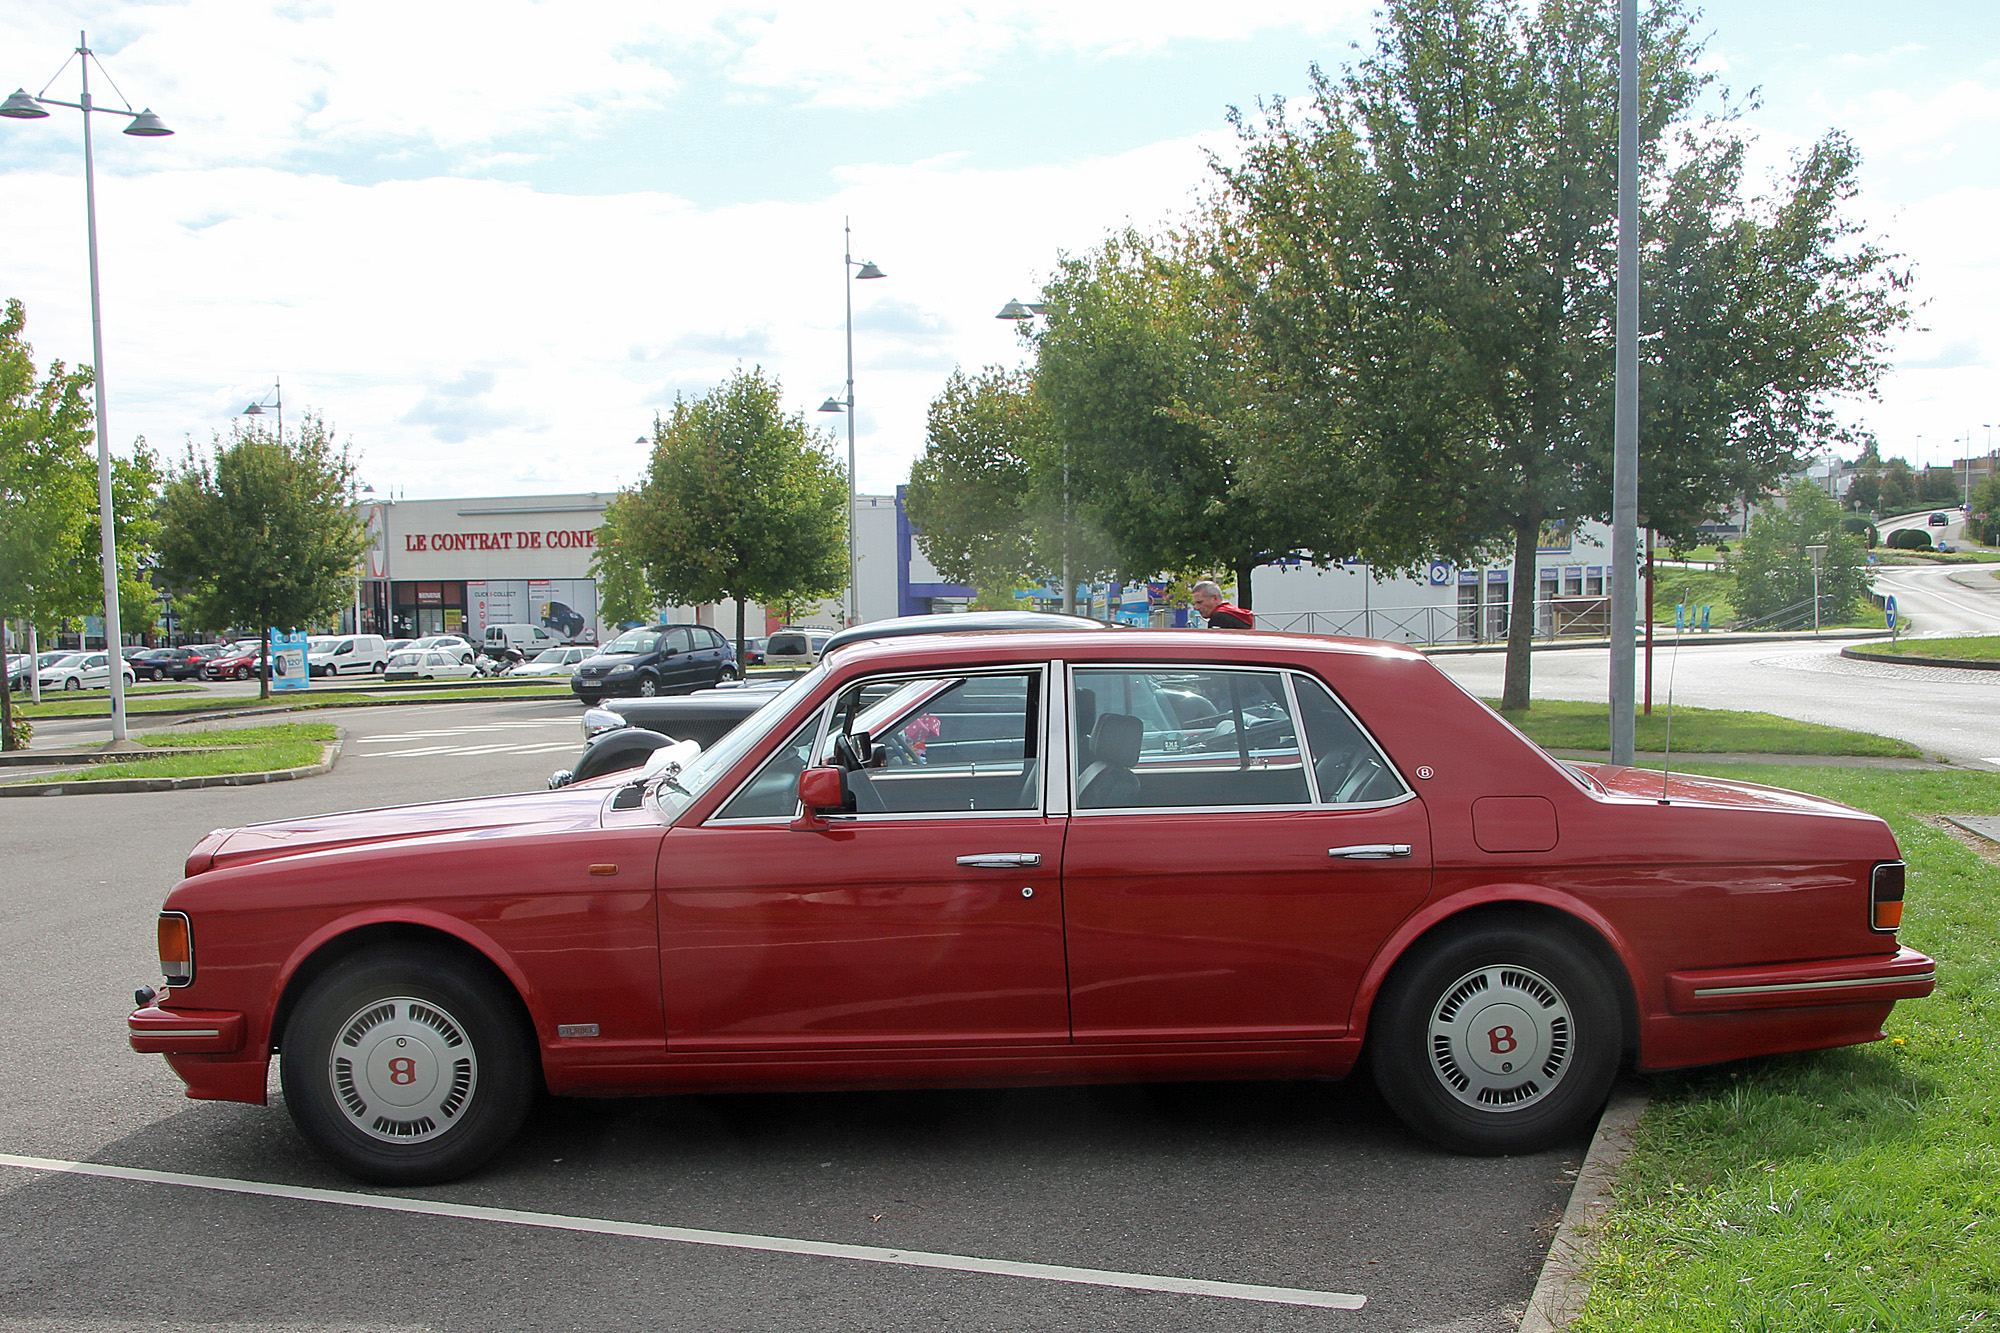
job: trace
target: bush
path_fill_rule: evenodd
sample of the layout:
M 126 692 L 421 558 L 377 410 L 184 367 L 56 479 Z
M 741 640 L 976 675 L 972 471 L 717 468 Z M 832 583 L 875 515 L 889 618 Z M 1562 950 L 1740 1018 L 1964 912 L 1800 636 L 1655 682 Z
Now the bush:
M 34 730 L 31 719 L 23 716 L 17 704 L 9 713 L 10 728 L 9 749 L 28 749 Z M 26 698 L 24 693 L 22 702 Z
M 1887 541 L 1888 548 L 1919 551 L 1932 549 L 1932 536 L 1924 529 L 1904 528 L 1891 533 Z
M 1879 531 L 1874 524 L 1865 519 L 1857 517 L 1849 517 L 1842 520 L 1840 526 L 1842 531 L 1864 537 L 1867 549 L 1874 549 L 1880 541 Z

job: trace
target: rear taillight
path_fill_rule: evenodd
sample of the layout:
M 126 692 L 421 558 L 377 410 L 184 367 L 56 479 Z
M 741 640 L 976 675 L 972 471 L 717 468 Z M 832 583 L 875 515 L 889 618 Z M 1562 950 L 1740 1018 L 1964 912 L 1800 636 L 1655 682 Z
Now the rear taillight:
M 164 911 L 159 915 L 158 930 L 159 954 L 162 973 L 170 986 L 184 987 L 192 983 L 194 972 L 194 964 L 190 921 L 184 912 Z
M 1906 865 L 1900 861 L 1879 863 L 1874 867 L 1871 880 L 1870 911 L 1870 924 L 1872 929 L 1881 933 L 1893 933 L 1901 924 L 1905 891 Z

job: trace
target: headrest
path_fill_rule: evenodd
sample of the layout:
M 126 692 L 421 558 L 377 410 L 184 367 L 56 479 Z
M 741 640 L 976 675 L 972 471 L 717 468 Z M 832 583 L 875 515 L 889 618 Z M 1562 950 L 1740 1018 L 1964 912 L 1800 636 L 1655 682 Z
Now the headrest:
M 1117 713 L 1099 714 L 1091 734 L 1092 751 L 1097 761 L 1130 770 L 1137 764 L 1143 735 L 1143 724 L 1137 716 Z
M 1088 689 L 1079 689 L 1075 692 L 1076 734 L 1087 739 L 1091 736 L 1097 715 L 1097 702 L 1095 692 Z

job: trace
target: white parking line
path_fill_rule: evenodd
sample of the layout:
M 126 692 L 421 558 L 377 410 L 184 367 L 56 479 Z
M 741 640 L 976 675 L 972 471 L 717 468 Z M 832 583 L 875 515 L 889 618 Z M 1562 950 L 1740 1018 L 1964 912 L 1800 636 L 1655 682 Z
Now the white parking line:
M 745 1250 L 791 1254 L 1126 1289 L 1189 1294 L 1235 1300 L 1350 1310 L 1363 1309 L 1367 1298 L 1353 1294 L 1143 1274 L 620 1221 L 297 1186 L 0 1153 L 0 1166 L 386 1211 Z

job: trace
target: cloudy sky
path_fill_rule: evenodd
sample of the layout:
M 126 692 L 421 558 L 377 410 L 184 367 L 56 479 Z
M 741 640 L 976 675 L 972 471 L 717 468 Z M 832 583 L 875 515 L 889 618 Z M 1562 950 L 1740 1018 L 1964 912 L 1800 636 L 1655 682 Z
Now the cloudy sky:
M 1342 65 L 1370 32 L 1367 0 L 1267 0 L 1246 8 L 1172 0 L 965 0 L 960 4 L 637 2 L 255 0 L 0 5 L 0 83 L 76 100 L 76 65 L 59 72 L 84 28 L 117 90 L 92 82 L 99 101 L 153 107 L 177 135 L 129 139 L 98 117 L 97 158 L 108 389 L 114 441 L 143 435 L 170 454 L 220 428 L 282 376 L 286 414 L 318 410 L 361 452 L 365 479 L 413 498 L 607 489 L 636 478 L 654 411 L 745 366 L 762 365 L 808 418 L 844 380 L 842 219 L 852 217 L 854 253 L 890 275 L 853 288 L 861 489 L 893 488 L 921 447 L 924 407 L 952 368 L 1019 360 L 1020 346 L 993 313 L 1009 298 L 1031 299 L 1057 258 L 1129 222 L 1153 228 L 1206 188 L 1206 150 L 1228 150 L 1225 108 L 1302 90 L 1309 62 Z M 1866 158 L 1858 213 L 1915 267 L 1919 313 L 1877 401 L 1853 406 L 1889 450 L 1940 461 L 2000 423 L 2000 339 L 1989 330 L 2000 307 L 2000 7 L 1987 0 L 1715 0 L 1703 14 L 1709 64 L 1735 92 L 1762 91 L 1750 120 L 1765 170 L 1833 126 L 1852 134 Z M 44 122 L 0 121 L 0 296 L 24 299 L 38 359 L 89 359 L 79 115 L 62 110 Z

